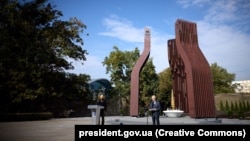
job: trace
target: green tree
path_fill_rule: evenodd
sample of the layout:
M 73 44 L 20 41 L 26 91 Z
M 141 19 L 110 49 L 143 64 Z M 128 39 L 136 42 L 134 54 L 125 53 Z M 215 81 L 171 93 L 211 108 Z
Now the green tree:
M 225 104 L 225 110 L 228 111 L 230 110 L 229 104 L 227 99 L 226 101 Z
M 45 98 L 53 96 L 61 97 L 62 95 L 67 94 L 62 90 L 67 87 L 64 82 L 68 79 L 66 76 L 65 70 L 73 69 L 72 65 L 68 60 L 68 58 L 81 61 L 82 62 L 86 60 L 87 51 L 82 48 L 83 44 L 83 40 L 80 35 L 86 27 L 83 23 L 76 18 L 72 18 L 67 21 L 59 20 L 63 12 L 57 10 L 48 1 L 44 0 L 24 1 L 14 0 L 2 0 L 0 3 L 0 43 L 0 94 L 1 112 L 16 111 L 20 111 L 20 104 L 26 103 L 32 101 L 38 101 L 41 103 L 47 102 Z M 27 106 L 25 109 L 31 108 L 31 106 Z
M 130 93 L 130 75 L 132 71 L 132 69 L 137 59 L 139 58 L 140 54 L 138 48 L 134 48 L 136 49 L 132 51 L 121 51 L 118 47 L 114 46 L 113 49 L 114 50 L 110 52 L 109 56 L 105 57 L 104 61 L 102 62 L 103 64 L 106 68 L 106 73 L 109 74 L 110 74 L 111 82 L 115 86 L 114 90 L 118 92 L 121 97 L 125 97 L 129 95 Z
M 235 101 L 234 106 L 235 111 L 237 112 L 239 110 L 238 103 L 239 102 Z
M 250 104 L 248 100 L 246 103 L 247 111 L 250 111 Z
M 163 101 L 165 104 L 165 109 L 166 107 L 166 106 L 170 104 L 171 95 L 171 91 L 173 88 L 173 82 L 172 78 L 171 69 L 169 68 L 167 68 L 165 69 L 157 75 L 159 75 L 159 99 L 163 100 Z
M 220 100 L 220 111 L 225 111 L 225 108 L 222 100 Z
M 135 50 L 129 51 L 124 51 L 120 50 L 117 46 L 113 46 L 113 51 L 110 52 L 109 56 L 105 57 L 104 61 L 102 62 L 103 64 L 106 68 L 106 73 L 110 75 L 111 81 L 114 85 L 114 91 L 124 100 L 125 100 L 127 105 L 122 105 L 128 108 L 130 92 L 130 87 L 131 73 L 134 66 L 140 56 L 140 52 L 138 48 L 133 49 Z M 140 106 L 144 106 L 146 101 L 148 101 L 148 96 L 152 94 L 157 92 L 158 84 L 157 79 L 158 81 L 158 77 L 155 71 L 155 66 L 153 65 L 152 58 L 149 58 L 142 70 L 140 74 L 140 96 L 139 103 L 140 101 Z
M 140 88 L 140 105 L 143 107 L 147 106 L 151 100 L 151 97 L 153 94 L 158 95 L 158 91 L 159 83 L 158 76 L 155 70 L 155 67 L 153 63 L 153 59 L 151 58 L 149 58 L 146 64 L 143 68 L 140 75 L 140 80 L 139 84 Z
M 231 86 L 232 81 L 236 80 L 235 79 L 235 74 L 227 72 L 228 71 L 224 68 L 218 65 L 216 64 L 218 63 L 212 63 L 210 67 L 212 72 L 213 78 L 214 92 L 215 94 L 222 93 L 230 93 L 234 92 L 234 89 L 232 85 Z
M 231 101 L 230 109 L 232 112 L 235 111 L 235 106 L 233 101 Z
M 242 101 L 242 109 L 244 113 L 245 111 L 246 113 L 247 109 L 246 101 Z
M 238 114 L 239 118 L 244 118 L 244 113 L 242 101 L 239 101 L 239 107 Z
M 227 113 L 228 117 L 230 117 L 231 119 L 233 112 L 234 111 L 232 111 L 230 106 L 228 100 L 226 100 L 225 107 L 225 109 Z

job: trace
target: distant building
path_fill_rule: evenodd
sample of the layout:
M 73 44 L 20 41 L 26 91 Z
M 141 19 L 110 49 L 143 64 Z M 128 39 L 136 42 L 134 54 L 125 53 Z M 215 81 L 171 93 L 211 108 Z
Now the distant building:
M 235 85 L 236 83 L 235 92 L 238 93 L 250 93 L 250 80 L 243 80 L 241 81 L 233 81 L 232 84 Z
M 104 78 L 100 78 L 98 79 L 93 79 L 88 82 L 89 86 L 93 96 L 93 100 L 97 100 L 96 99 L 98 95 L 98 94 L 102 93 L 105 94 L 106 97 L 108 97 L 111 89 L 112 89 L 112 86 L 109 80 Z

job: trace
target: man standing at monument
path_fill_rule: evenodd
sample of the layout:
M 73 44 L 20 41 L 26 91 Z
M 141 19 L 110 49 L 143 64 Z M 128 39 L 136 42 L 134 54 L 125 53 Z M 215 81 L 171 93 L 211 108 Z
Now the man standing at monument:
M 161 106 L 159 101 L 157 99 L 156 101 L 156 96 L 154 95 L 153 94 L 151 98 L 152 100 L 149 107 L 149 111 L 151 111 L 152 115 L 152 119 L 153 125 L 160 125 L 160 121 L 159 117 L 160 119 Z

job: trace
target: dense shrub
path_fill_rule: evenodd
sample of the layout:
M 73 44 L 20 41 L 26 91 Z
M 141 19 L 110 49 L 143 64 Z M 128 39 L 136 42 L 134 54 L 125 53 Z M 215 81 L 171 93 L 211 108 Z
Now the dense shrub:
M 225 107 L 224 106 L 222 100 L 220 100 L 220 111 L 225 111 Z
M 250 104 L 248 100 L 246 104 L 247 108 L 247 111 L 250 111 Z
M 225 111 L 229 111 L 230 109 L 229 105 L 227 100 L 226 99 L 225 107 Z
M 233 113 L 235 110 L 235 106 L 233 102 L 234 101 L 231 101 L 231 105 L 230 108 Z
M 218 115 L 223 117 L 222 113 L 224 113 L 226 117 L 230 118 L 234 118 L 245 119 L 249 114 L 247 113 L 250 113 L 250 106 L 248 101 L 230 101 L 230 105 L 228 100 L 224 101 L 224 104 L 222 100 L 221 99 L 220 104 L 220 113 L 219 111 L 220 115 Z
M 234 105 L 235 107 L 234 106 L 236 112 L 237 111 L 239 110 L 238 106 L 238 102 L 236 100 Z

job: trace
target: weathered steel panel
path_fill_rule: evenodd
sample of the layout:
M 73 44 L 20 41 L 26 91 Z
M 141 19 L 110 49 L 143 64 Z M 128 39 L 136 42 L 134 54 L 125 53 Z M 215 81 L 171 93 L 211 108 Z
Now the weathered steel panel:
M 130 101 L 130 116 L 139 116 L 139 81 L 140 73 L 141 71 L 148 59 L 150 54 L 151 40 L 151 35 L 150 30 L 149 28 L 145 28 L 144 43 L 144 49 L 141 55 L 134 66 L 132 70 L 131 77 L 131 83 L 130 88 L 131 86 Z
M 173 78 L 173 86 L 176 105 L 179 109 L 183 110 L 187 113 L 192 117 L 197 118 L 207 118 L 216 116 L 213 88 L 213 84 L 212 75 L 209 64 L 199 47 L 198 42 L 197 28 L 195 23 L 188 21 L 178 19 L 175 24 L 175 32 L 176 38 L 174 39 L 168 40 L 168 57 L 171 70 Z

